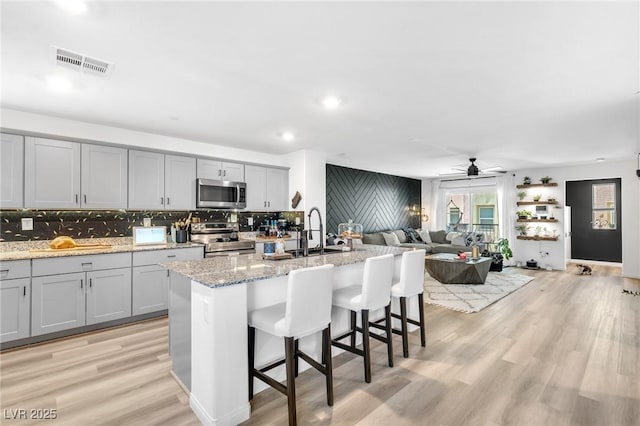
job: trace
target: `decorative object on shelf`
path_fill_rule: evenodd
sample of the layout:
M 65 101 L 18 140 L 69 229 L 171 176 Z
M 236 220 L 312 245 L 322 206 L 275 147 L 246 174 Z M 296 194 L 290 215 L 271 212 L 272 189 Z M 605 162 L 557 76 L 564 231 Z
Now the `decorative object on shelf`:
M 524 236 L 527 235 L 528 228 L 530 227 L 525 224 L 520 224 L 515 227 L 515 229 L 520 233 L 518 234 Z
M 526 193 L 525 191 L 521 191 L 517 193 L 518 197 L 519 197 L 520 201 L 524 200 L 525 196 L 526 198 Z
M 533 196 L 533 201 L 536 202 L 540 201 L 540 200 L 542 196 L 541 194 L 537 194 Z
M 539 237 L 542 231 L 542 227 L 540 226 L 536 226 L 534 230 L 534 236 L 538 237 L 538 235 Z
M 531 183 L 531 178 L 528 176 L 524 176 L 523 179 L 523 184 L 526 185 L 530 185 Z
M 550 197 L 547 199 L 549 203 L 556 203 L 557 201 L 558 200 L 554 197 Z
M 300 193 L 298 192 L 300 191 L 296 191 L 291 201 L 292 201 L 292 203 L 291 205 L 293 209 L 297 208 L 298 205 L 302 198 Z
M 516 213 L 519 219 L 530 219 L 532 215 L 532 213 L 528 210 L 518 210 Z
M 544 184 L 548 184 L 552 179 L 551 177 L 547 176 L 540 178 L 541 183 Z
M 529 268 L 536 268 L 537 270 L 538 266 L 537 261 L 536 261 L 533 259 L 526 261 L 526 266 Z

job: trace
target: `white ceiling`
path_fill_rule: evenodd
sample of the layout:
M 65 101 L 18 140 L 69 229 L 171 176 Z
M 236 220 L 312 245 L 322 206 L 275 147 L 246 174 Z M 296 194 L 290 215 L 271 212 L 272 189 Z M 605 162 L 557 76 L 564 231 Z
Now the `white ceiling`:
M 468 156 L 477 156 L 479 167 L 501 166 L 509 170 L 591 162 L 600 156 L 609 159 L 633 159 L 640 146 L 638 124 L 640 77 L 639 2 L 495 2 L 410 2 L 294 2 L 89 2 L 87 14 L 72 17 L 51 2 L 2 2 L 2 107 L 277 154 L 308 148 L 324 151 L 330 163 L 406 176 L 425 177 L 451 172 L 451 166 L 466 164 Z M 53 65 L 51 44 L 116 63 L 110 80 L 79 74 Z M 67 94 L 55 93 L 44 83 L 47 75 L 58 72 L 71 78 L 75 87 Z M 324 111 L 318 101 L 328 93 L 342 95 L 347 101 L 339 111 Z M 294 130 L 300 138 L 287 144 L 278 139 L 278 132 Z

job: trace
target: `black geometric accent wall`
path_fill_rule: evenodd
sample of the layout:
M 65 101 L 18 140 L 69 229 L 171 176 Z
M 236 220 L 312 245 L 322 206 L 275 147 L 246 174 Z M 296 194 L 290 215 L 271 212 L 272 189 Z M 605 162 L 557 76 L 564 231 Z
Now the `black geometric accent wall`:
M 414 206 L 421 207 L 421 181 L 414 179 L 366 171 L 328 164 L 326 168 L 327 232 L 337 233 L 339 223 L 346 222 L 350 219 L 362 224 L 365 233 L 369 233 L 406 227 L 420 228 L 420 216 L 410 211 L 410 207 Z

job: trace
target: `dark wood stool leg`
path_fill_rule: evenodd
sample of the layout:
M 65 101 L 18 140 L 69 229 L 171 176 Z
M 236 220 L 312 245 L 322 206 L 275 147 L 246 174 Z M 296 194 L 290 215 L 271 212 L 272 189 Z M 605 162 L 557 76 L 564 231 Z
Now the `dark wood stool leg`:
M 295 377 L 298 377 L 299 373 L 299 360 L 298 356 L 299 346 L 299 341 L 297 338 L 295 341 L 294 347 L 295 346 L 294 354 L 295 358 Z
M 362 327 L 363 345 L 364 359 L 365 381 L 367 383 L 371 383 L 371 355 L 370 350 L 369 327 L 369 310 L 362 310 Z
M 408 333 L 407 310 L 407 297 L 400 297 L 399 303 L 400 301 L 401 321 L 401 328 L 403 347 L 403 356 L 407 359 L 409 355 L 408 346 Z
M 385 307 L 385 320 L 387 344 L 388 358 L 388 363 L 389 367 L 394 367 L 393 356 L 393 337 L 391 319 L 391 303 Z
M 329 324 L 323 332 L 323 350 L 322 350 L 326 372 L 326 379 L 327 403 L 329 406 L 333 406 L 333 385 L 332 370 L 331 339 L 331 335 L 330 326 Z
M 254 360 L 255 356 L 254 352 L 255 348 L 255 328 L 249 326 L 248 329 L 248 373 L 249 379 L 248 388 L 249 400 L 251 401 L 253 399 L 253 395 L 254 373 L 253 375 L 254 367 Z
M 352 334 L 350 338 L 350 343 L 351 347 L 355 348 L 356 344 L 356 324 L 357 326 L 356 312 L 354 311 L 350 311 L 350 330 L 352 330 Z
M 421 342 L 421 346 L 424 347 L 426 346 L 426 330 L 424 314 L 424 301 L 423 292 L 418 295 L 419 310 L 420 330 Z
M 296 356 L 295 351 L 295 339 L 292 337 L 285 337 L 285 352 L 286 374 L 286 386 L 288 403 L 289 425 L 297 425 L 296 410 L 295 383 L 295 360 Z

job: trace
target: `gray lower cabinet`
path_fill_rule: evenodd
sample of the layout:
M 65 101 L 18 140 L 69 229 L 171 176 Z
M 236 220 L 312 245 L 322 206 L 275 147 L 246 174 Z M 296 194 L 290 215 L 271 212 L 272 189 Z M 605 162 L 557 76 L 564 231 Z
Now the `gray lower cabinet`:
M 87 273 L 88 287 L 86 287 L 86 324 L 89 325 L 124 318 L 131 316 L 131 291 L 132 285 L 131 268 L 120 268 Z
M 0 282 L 0 342 L 4 342 L 22 338 L 29 337 L 30 303 L 30 278 L 21 278 L 19 279 L 4 280 Z
M 29 337 L 30 331 L 31 269 L 31 262 L 28 260 L 17 260 L 0 262 L 0 342 L 7 342 L 13 340 Z
M 80 272 L 76 273 L 37 277 L 32 277 L 32 336 L 44 334 L 82 326 L 86 325 L 85 314 L 85 294 L 84 287 L 86 279 L 85 273 Z
M 144 314 L 157 311 L 168 309 L 168 270 L 158 265 L 148 265 L 148 266 L 133 267 L 133 300 L 132 315 Z
M 194 247 L 192 248 L 157 250 L 138 252 L 133 252 L 132 285 L 132 315 L 144 314 L 168 309 L 169 279 L 169 271 L 158 264 L 179 260 L 194 260 L 203 258 L 204 254 L 204 247 Z
M 32 260 L 31 336 L 36 336 L 131 316 L 131 253 L 126 253 L 113 254 L 74 256 Z

